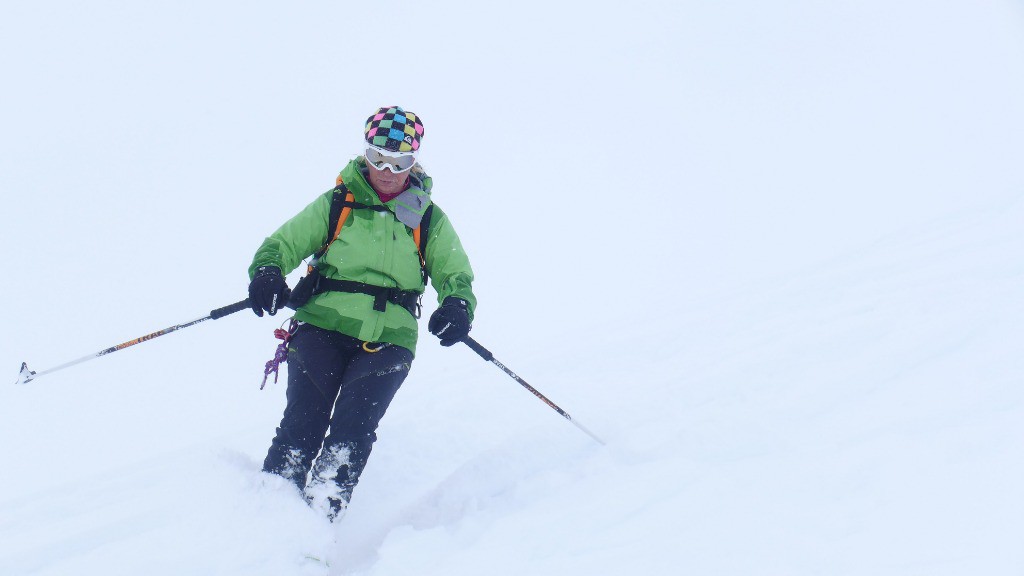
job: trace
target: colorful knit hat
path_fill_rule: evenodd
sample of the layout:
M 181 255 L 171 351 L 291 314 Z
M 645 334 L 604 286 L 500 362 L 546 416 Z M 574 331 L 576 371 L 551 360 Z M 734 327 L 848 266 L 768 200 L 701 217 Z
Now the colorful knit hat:
M 423 124 L 417 115 L 398 106 L 381 107 L 375 114 L 368 118 L 365 129 L 365 138 L 366 142 L 379 148 L 393 152 L 413 152 L 417 151 L 424 133 Z

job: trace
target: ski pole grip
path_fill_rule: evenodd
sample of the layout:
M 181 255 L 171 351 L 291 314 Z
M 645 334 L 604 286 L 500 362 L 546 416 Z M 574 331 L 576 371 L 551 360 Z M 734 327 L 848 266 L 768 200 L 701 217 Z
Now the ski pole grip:
M 462 341 L 486 361 L 492 361 L 494 357 L 492 353 L 470 337 L 468 336 Z
M 210 314 L 210 317 L 215 320 L 234 313 L 250 308 L 250 301 L 247 299 L 224 307 L 213 310 Z

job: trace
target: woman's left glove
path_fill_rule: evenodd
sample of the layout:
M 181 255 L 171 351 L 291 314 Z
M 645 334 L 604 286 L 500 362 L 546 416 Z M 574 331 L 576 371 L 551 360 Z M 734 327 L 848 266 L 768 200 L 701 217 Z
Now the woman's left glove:
M 471 327 L 468 310 L 468 303 L 460 298 L 448 297 L 443 302 L 441 306 L 431 315 L 428 325 L 428 330 L 433 334 L 441 339 L 441 345 L 446 347 L 454 345 L 467 337 Z
M 249 286 L 249 298 L 252 309 L 256 315 L 262 317 L 265 310 L 272 316 L 287 303 L 289 291 L 287 284 L 279 268 L 271 266 L 261 266 L 257 270 Z

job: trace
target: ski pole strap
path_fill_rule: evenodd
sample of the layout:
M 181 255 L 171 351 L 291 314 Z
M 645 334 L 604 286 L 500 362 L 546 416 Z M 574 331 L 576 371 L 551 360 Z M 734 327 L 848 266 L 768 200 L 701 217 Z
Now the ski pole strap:
M 404 291 L 397 288 L 387 288 L 354 281 L 325 278 L 320 278 L 318 283 L 313 293 L 318 294 L 331 291 L 338 292 L 367 294 L 374 297 L 373 310 L 380 312 L 385 312 L 387 302 L 401 306 L 411 313 L 416 319 L 420 318 L 421 312 L 421 306 L 420 299 L 423 293 L 415 291 Z

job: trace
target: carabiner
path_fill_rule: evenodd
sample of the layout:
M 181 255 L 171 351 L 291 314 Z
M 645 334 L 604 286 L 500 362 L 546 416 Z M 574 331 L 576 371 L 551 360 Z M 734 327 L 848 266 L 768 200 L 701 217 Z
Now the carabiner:
M 385 342 L 363 342 L 362 345 L 363 350 L 369 353 L 377 353 L 391 344 Z M 376 348 L 371 348 L 370 345 L 376 345 Z

